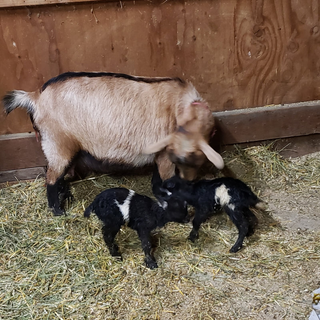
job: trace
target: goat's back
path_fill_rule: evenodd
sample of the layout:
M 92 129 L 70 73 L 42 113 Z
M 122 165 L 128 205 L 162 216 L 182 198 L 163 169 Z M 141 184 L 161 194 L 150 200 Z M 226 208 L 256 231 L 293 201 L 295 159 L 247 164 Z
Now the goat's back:
M 57 139 L 61 139 L 61 132 L 65 138 L 76 142 L 79 149 L 86 150 L 98 159 L 107 158 L 118 162 L 124 159 L 123 149 L 126 149 L 125 160 L 136 165 L 153 162 L 153 156 L 138 156 L 145 146 L 159 140 L 175 130 L 176 118 L 183 112 L 183 108 L 201 97 L 192 85 L 175 79 L 167 80 L 159 80 L 159 82 L 136 81 L 124 78 L 116 78 L 108 76 L 95 77 L 79 77 L 69 78 L 64 81 L 53 82 L 46 86 L 34 102 L 35 106 L 34 120 L 43 137 L 50 136 L 51 140 L 56 133 Z

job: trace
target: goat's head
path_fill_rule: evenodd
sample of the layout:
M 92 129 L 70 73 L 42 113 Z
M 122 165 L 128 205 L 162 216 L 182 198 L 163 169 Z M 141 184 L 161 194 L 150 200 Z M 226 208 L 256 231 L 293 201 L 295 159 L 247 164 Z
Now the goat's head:
M 188 107 L 177 123 L 178 127 L 175 132 L 169 135 L 163 139 L 145 148 L 144 152 L 149 154 L 158 152 L 166 148 L 166 150 L 171 161 L 178 167 L 181 177 L 190 180 L 195 179 L 197 170 L 204 162 L 206 157 L 219 169 L 224 168 L 224 163 L 220 154 L 210 147 L 207 141 L 209 138 L 209 134 L 212 130 L 214 125 L 214 119 L 209 109 L 205 103 L 200 102 L 196 104 L 196 109 L 193 103 L 189 108 Z

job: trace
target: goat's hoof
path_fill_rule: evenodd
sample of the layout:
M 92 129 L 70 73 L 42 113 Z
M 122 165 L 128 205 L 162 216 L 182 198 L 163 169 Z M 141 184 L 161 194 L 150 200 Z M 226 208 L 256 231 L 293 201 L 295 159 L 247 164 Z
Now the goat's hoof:
M 197 238 L 198 240 L 199 236 L 200 235 L 196 234 L 191 233 L 188 237 L 188 241 L 189 240 L 194 243 L 196 240 Z
M 120 252 L 114 252 L 110 254 L 115 258 L 120 260 L 121 262 L 123 260 Z
M 60 216 L 65 215 L 65 211 L 59 208 L 51 208 L 52 212 L 53 212 L 54 216 Z
M 231 253 L 235 253 L 239 251 L 242 247 L 243 246 L 234 246 L 228 251 Z
M 149 262 L 147 263 L 146 261 L 146 266 L 152 270 L 153 269 L 158 268 L 158 266 L 156 262 Z

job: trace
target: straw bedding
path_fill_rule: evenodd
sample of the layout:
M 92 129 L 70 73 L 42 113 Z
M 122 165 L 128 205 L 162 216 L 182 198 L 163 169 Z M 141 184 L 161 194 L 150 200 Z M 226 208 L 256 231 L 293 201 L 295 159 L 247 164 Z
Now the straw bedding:
M 128 176 L 120 177 L 102 176 L 71 184 L 75 201 L 68 206 L 66 217 L 53 217 L 47 208 L 44 179 L 3 185 L 0 191 L 0 319 L 211 319 L 306 319 L 311 310 L 311 292 L 320 286 L 320 223 L 319 219 L 320 155 L 316 154 L 294 160 L 284 160 L 269 145 L 245 149 L 236 149 L 223 155 L 227 164 L 237 176 L 250 185 L 259 196 L 269 204 L 268 212 L 256 212 L 260 222 L 255 234 L 245 241 L 243 250 L 232 255 L 228 251 L 236 239 L 237 231 L 225 214 L 217 215 L 202 226 L 199 240 L 194 245 L 186 240 L 191 228 L 190 224 L 185 225 L 171 224 L 156 232 L 157 243 L 156 256 L 159 266 L 157 270 L 149 270 L 144 265 L 144 257 L 137 234 L 124 226 L 118 236 L 118 241 L 123 257 L 123 262 L 110 257 L 102 238 L 100 221 L 93 214 L 89 220 L 82 217 L 84 209 L 100 191 L 110 187 L 123 186 L 151 196 L 150 182 L 151 176 Z

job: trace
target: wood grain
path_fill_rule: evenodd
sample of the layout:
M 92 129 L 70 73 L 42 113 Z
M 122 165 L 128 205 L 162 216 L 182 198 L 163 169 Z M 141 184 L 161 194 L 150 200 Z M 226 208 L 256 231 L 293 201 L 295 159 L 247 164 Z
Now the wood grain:
M 204 98 L 208 100 L 213 111 L 229 110 L 320 99 L 320 42 L 319 1 L 309 0 L 213 0 L 130 1 L 99 2 L 8 8 L 0 8 L 0 97 L 8 90 L 19 89 L 30 91 L 37 90 L 45 81 L 65 71 L 107 71 L 149 76 L 178 76 L 192 81 Z M 28 132 L 32 130 L 29 118 L 23 110 L 16 110 L 6 118 L 0 111 L 0 134 Z
M 254 108 L 214 113 L 218 130 L 212 142 L 214 146 L 219 148 L 228 145 L 250 143 L 258 144 L 262 141 L 270 141 L 273 139 L 292 139 L 289 141 L 300 141 L 295 147 L 291 148 L 291 155 L 301 155 L 302 152 L 311 152 L 320 151 L 320 101 L 315 102 L 301 103 L 279 106 Z M 31 134 L 13 134 L 0 136 L 0 171 L 16 170 L 20 169 L 45 166 L 46 161 L 41 149 L 40 145 L 36 140 L 35 136 L 32 132 Z
M 30 134 L 6 135 L 0 136 L 0 171 L 4 171 L 21 169 L 42 166 L 46 166 L 46 160 L 41 148 L 40 143 L 36 141 L 35 135 L 32 133 Z
M 15 170 L 5 171 L 0 171 L 0 183 L 11 182 L 9 181 L 26 180 L 34 179 L 36 178 L 45 176 L 45 168 L 43 167 L 36 167 L 32 168 L 28 168 Z M 0 187 L 1 189 L 1 184 Z
M 25 6 L 42 5 L 55 4 L 72 3 L 87 2 L 100 1 L 98 0 L 1 0 L 0 5 L 0 7 L 12 7 Z M 111 0 L 107 0 L 105 1 L 109 1 Z
M 279 105 L 221 112 L 214 113 L 219 136 L 220 143 L 225 145 L 256 141 L 303 136 L 320 133 L 320 101 L 304 102 L 286 105 Z

